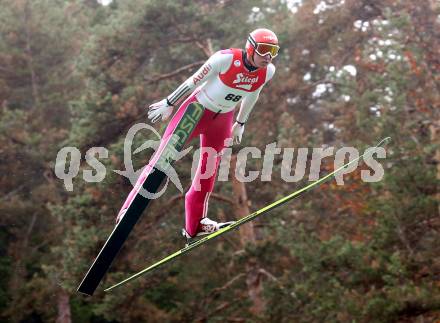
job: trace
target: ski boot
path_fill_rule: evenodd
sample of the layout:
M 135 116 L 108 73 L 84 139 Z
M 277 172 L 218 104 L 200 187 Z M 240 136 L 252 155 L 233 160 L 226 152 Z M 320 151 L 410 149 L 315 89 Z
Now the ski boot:
M 199 224 L 198 231 L 196 235 L 195 236 L 191 236 L 185 229 L 186 228 L 182 228 L 182 234 L 186 239 L 187 242 L 185 246 L 187 247 L 200 239 L 197 238 L 207 235 L 211 234 L 217 231 L 234 223 L 235 223 L 235 221 L 231 221 L 222 223 L 223 222 L 217 222 L 205 217 L 206 218 L 202 218 Z

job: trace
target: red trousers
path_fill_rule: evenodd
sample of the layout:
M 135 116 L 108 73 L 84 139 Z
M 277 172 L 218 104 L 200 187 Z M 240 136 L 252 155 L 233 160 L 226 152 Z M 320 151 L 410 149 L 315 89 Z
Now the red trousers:
M 205 108 L 203 115 L 193 131 L 187 142 L 200 135 L 200 144 L 201 152 L 198 167 L 190 188 L 185 196 L 185 209 L 186 213 L 185 222 L 186 231 L 192 236 L 196 234 L 200 220 L 207 215 L 209 195 L 213 190 L 218 167 L 220 160 L 220 153 L 224 147 L 225 139 L 230 138 L 234 115 L 234 111 L 223 113 L 215 113 Z M 121 209 L 121 212 L 128 207 L 136 195 L 152 168 L 155 162 L 159 157 L 162 150 L 166 144 L 167 140 L 173 132 L 183 115 L 189 104 L 197 101 L 194 93 L 181 104 L 169 123 L 162 138 L 159 148 L 141 174 L 135 186 L 128 196 Z M 203 149 L 215 150 L 216 154 L 203 153 Z

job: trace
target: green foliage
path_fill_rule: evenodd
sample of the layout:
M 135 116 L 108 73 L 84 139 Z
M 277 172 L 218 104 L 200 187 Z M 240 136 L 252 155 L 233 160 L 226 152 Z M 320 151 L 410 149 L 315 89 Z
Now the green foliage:
M 431 296 L 438 294 L 438 288 L 427 282 L 414 282 L 411 271 L 403 255 L 398 252 L 391 253 L 383 249 L 377 249 L 374 243 L 354 243 L 338 236 L 333 237 L 327 241 L 322 241 L 313 234 L 300 228 L 295 230 L 295 235 L 290 235 L 290 239 L 283 240 L 290 251 L 290 256 L 293 260 L 293 268 L 284 274 L 278 282 L 267 289 L 268 297 L 274 301 L 269 307 L 268 314 L 271 319 L 283 321 L 293 320 L 302 322 L 327 320 L 334 321 L 372 321 L 376 322 L 393 321 L 413 303 L 415 307 L 428 303 L 432 304 L 435 309 L 439 304 L 439 298 Z M 280 293 L 287 294 L 287 303 L 278 304 L 275 295 Z
M 170 282 L 163 282 L 159 288 L 150 289 L 145 291 L 145 297 L 151 302 L 155 304 L 158 308 L 169 311 L 176 308 L 176 303 L 181 299 L 182 295 L 179 295 L 178 290 L 178 286 Z
M 242 321 L 259 322 L 435 322 L 440 311 L 438 192 L 438 138 L 435 110 L 438 99 L 436 45 L 439 8 L 430 1 L 344 1 L 326 1 L 327 7 L 319 12 L 316 0 L 296 4 L 286 1 L 193 1 L 149 0 L 115 1 L 105 8 L 94 1 L 34 1 L 0 1 L 0 96 L 1 196 L 0 301 L 1 319 L 12 321 L 56 321 L 62 310 L 61 295 L 68 293 L 67 307 L 74 322 Z M 256 244 L 243 245 L 238 231 L 110 294 L 99 291 L 89 300 L 75 293 L 78 283 L 114 226 L 114 218 L 132 185 L 112 170 L 124 170 L 124 138 L 129 127 L 138 122 L 147 122 L 144 106 L 164 98 L 197 68 L 188 68 L 170 77 L 158 78 L 195 62 L 206 60 L 211 50 L 243 46 L 248 32 L 257 26 L 275 29 L 281 42 L 281 54 L 276 60 L 277 76 L 265 87 L 246 127 L 243 144 L 255 146 L 263 151 L 266 145 L 275 141 L 284 148 L 335 146 L 353 146 L 364 149 L 387 135 L 393 138 L 385 160 L 380 160 L 386 175 L 378 183 L 362 183 L 357 171 L 347 176 L 344 187 L 329 183 L 256 221 Z M 166 194 L 149 207 L 101 285 L 108 286 L 182 246 L 178 232 L 184 222 L 184 203 L 176 188 L 170 187 Z M 52 173 L 57 151 L 64 146 L 78 146 L 83 157 L 79 175 L 90 166 L 84 163 L 85 152 L 94 145 L 108 148 L 109 158 L 101 160 L 107 171 L 105 181 L 87 184 L 80 175 L 74 179 L 74 192 L 66 192 Z M 285 182 L 280 178 L 281 157 L 275 157 L 272 181 L 245 184 L 253 211 L 303 185 Z M 213 217 L 235 218 L 233 206 L 212 198 L 209 211 Z M 190 183 L 192 158 L 187 157 L 175 166 L 186 189 Z M 255 312 L 250 294 L 261 281 L 265 304 Z M 152 150 L 133 155 L 134 170 L 141 168 L 151 156 Z M 231 199 L 232 186 L 230 181 L 216 183 L 216 193 Z M 156 140 L 152 134 L 135 136 L 132 147 L 139 147 L 147 140 Z M 247 171 L 261 169 L 261 161 L 249 159 Z M 156 126 L 162 134 L 166 124 Z

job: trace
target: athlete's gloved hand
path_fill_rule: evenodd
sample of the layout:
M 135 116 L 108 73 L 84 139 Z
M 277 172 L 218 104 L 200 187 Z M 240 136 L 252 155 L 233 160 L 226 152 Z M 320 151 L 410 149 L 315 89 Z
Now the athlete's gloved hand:
M 245 128 L 244 124 L 241 124 L 237 122 L 235 122 L 232 128 L 232 135 L 234 143 L 238 144 L 241 142 L 243 133 Z
M 153 123 L 157 122 L 161 117 L 163 122 L 164 121 L 168 119 L 172 113 L 173 111 L 173 106 L 169 105 L 166 98 L 162 100 L 149 106 L 148 117 L 151 121 Z

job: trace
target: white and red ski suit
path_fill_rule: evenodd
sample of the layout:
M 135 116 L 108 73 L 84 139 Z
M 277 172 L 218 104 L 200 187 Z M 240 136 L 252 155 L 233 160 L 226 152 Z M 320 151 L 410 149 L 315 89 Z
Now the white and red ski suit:
M 199 165 L 191 186 L 185 196 L 186 224 L 186 231 L 192 236 L 196 235 L 201 218 L 206 217 L 208 208 L 208 202 L 210 194 L 213 190 L 221 152 L 224 147 L 225 139 L 230 138 L 234 117 L 234 110 L 237 104 L 242 103 L 236 120 L 245 123 L 263 87 L 273 76 L 275 72 L 275 66 L 271 63 L 265 68 L 253 68 L 249 63 L 243 50 L 233 48 L 217 52 L 213 55 L 200 67 L 198 71 L 178 87 L 172 94 L 167 97 L 168 102 L 173 105 L 181 98 L 189 93 L 193 92 L 181 105 L 170 121 L 166 129 L 160 146 L 155 155 L 157 155 L 166 143 L 166 139 L 172 134 L 189 104 L 197 102 L 204 106 L 205 110 L 202 117 L 187 142 L 200 135 L 200 144 L 203 152 L 203 147 L 211 147 L 218 153 L 214 165 L 207 165 L 213 161 L 207 158 L 206 154 L 201 154 Z M 148 165 L 144 169 L 135 186 L 126 200 L 120 212 L 126 209 L 134 198 L 151 169 L 157 156 L 153 156 Z M 210 178 L 200 178 L 200 174 L 206 174 L 206 167 L 215 167 L 213 174 Z

